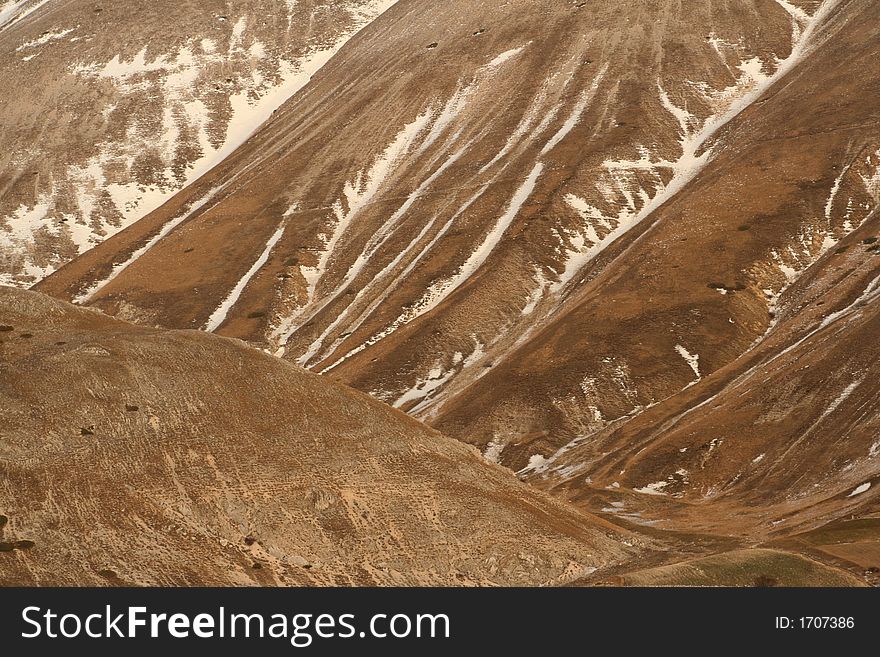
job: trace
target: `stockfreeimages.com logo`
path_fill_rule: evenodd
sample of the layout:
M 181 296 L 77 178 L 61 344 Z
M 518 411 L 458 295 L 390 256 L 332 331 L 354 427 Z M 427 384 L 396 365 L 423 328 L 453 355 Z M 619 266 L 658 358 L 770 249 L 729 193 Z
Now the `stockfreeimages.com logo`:
M 146 607 L 127 607 L 123 613 L 116 612 L 108 604 L 103 611 L 86 615 L 78 613 L 58 613 L 50 609 L 33 606 L 23 608 L 22 619 L 26 627 L 21 634 L 22 638 L 72 639 L 77 638 L 103 639 L 110 638 L 134 639 L 170 637 L 176 639 L 196 638 L 205 639 L 239 638 L 250 639 L 287 639 L 294 647 L 309 647 L 316 639 L 387 638 L 399 639 L 410 638 L 450 638 L 450 618 L 444 614 L 374 614 L 362 630 L 358 630 L 355 614 L 261 614 L 229 613 L 221 606 L 216 613 L 183 614 L 149 613 Z

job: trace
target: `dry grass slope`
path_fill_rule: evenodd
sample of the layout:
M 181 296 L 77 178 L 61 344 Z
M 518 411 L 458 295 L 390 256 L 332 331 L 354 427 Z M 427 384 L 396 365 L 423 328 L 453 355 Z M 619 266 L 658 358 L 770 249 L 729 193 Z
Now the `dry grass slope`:
M 474 451 L 363 395 L 231 340 L 195 332 L 174 332 L 138 327 L 31 292 L 0 287 L 0 511 L 2 515 L 1 584 L 272 585 L 425 584 L 540 584 L 568 581 L 637 553 L 649 543 L 600 520 L 580 513 L 518 482 L 509 472 L 482 461 Z

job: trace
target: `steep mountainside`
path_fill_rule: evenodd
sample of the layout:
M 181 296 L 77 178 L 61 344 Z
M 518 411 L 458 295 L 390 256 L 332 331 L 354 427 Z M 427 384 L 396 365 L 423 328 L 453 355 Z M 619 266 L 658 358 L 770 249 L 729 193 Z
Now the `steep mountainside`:
M 372 394 L 486 450 L 487 456 L 519 469 L 663 399 L 736 359 L 770 328 L 778 296 L 797 276 L 863 222 L 877 204 L 880 159 L 870 92 L 877 8 L 862 0 L 795 3 L 760 0 L 725 3 L 519 2 L 401 2 L 364 31 L 246 145 L 191 190 L 41 284 L 42 290 L 142 322 L 203 329 L 243 338 Z
M 876 216 L 880 194 L 880 112 L 874 99 L 880 90 L 880 69 L 873 65 L 880 38 L 873 26 L 880 20 L 880 5 L 854 0 L 826 5 L 826 18 L 811 34 L 802 60 L 716 137 L 714 160 L 668 204 L 658 210 L 627 238 L 612 246 L 603 261 L 589 268 L 581 286 L 553 319 L 476 383 L 442 407 L 432 423 L 446 433 L 503 451 L 502 460 L 520 469 L 534 456 L 536 464 L 570 442 L 577 443 L 609 423 L 638 413 L 733 362 L 762 340 L 769 355 L 785 347 L 792 335 L 780 324 L 784 317 L 806 327 L 848 302 L 842 287 L 810 287 L 820 272 L 846 270 L 861 262 L 869 275 L 880 267 L 873 244 L 878 228 Z M 801 279 L 817 306 L 789 303 L 783 293 Z M 788 392 L 787 403 L 803 402 L 799 391 Z M 846 256 L 836 252 L 844 244 L 854 245 Z M 841 371 L 817 369 L 818 378 Z M 800 435 L 794 430 L 784 438 L 794 442 Z M 754 380 L 751 394 L 764 394 Z
M 323 65 L 353 33 L 393 4 L 395 0 L 346 0 L 330 3 L 296 0 L 115 1 L 102 4 L 83 0 L 0 0 L 0 129 L 0 283 L 30 284 L 153 210 L 225 158 Z
M 186 156 L 182 179 L 146 199 L 109 237 L 36 284 L 36 290 L 140 324 L 140 328 L 39 296 L 3 293 L 18 317 L 1 344 L 15 367 L 10 403 L 25 439 L 9 463 L 46 520 L 35 527 L 71 553 L 78 572 L 101 570 L 98 560 L 120 562 L 128 569 L 124 581 L 214 581 L 232 563 L 236 582 L 327 583 L 698 583 L 877 584 L 880 565 L 880 350 L 880 66 L 880 5 L 872 0 L 484 0 L 285 4 L 292 11 L 337 18 L 293 25 L 247 36 L 259 20 L 182 5 L 201 21 L 217 21 L 248 54 L 232 80 L 275 81 L 257 107 L 277 107 L 257 131 L 233 132 L 239 86 L 196 101 L 176 94 L 175 71 L 137 82 L 137 92 L 166 98 L 142 116 L 202 117 L 195 133 L 208 140 L 207 116 L 216 117 L 226 141 Z M 103 488 L 124 498 L 154 546 L 184 527 L 196 546 L 182 539 L 156 562 L 126 561 L 116 542 L 131 532 L 95 508 L 61 514 L 101 526 L 108 552 L 82 552 L 57 530 L 39 482 L 81 476 L 34 448 L 45 435 L 77 458 L 99 462 Z M 170 63 L 173 56 L 134 51 L 96 67 L 64 34 L 77 74 L 57 86 L 73 97 L 94 86 L 98 69 Z M 8 3 L 0 42 L 37 28 L 41 15 L 57 31 L 66 3 Z M 56 564 L 37 548 L 13 551 L 16 578 L 42 581 Z M 72 392 L 50 392 L 56 357 L 72 380 L 92 371 Z M 122 131 L 116 143 L 139 155 L 158 133 Z M 324 64 L 311 79 L 263 73 L 260 64 L 308 71 L 312 61 Z M 24 404 L 44 404 L 49 429 L 37 434 Z M 36 330 L 49 316 L 80 340 Z M 9 257 L 30 258 L 26 241 L 7 241 Z M 132 157 L 108 193 L 140 171 Z M 118 462 L 135 475 L 131 490 L 120 488 Z M 120 411 L 119 390 L 143 398 L 122 403 L 150 411 Z M 520 486 L 494 464 L 506 465 L 541 494 Z M 209 565 L 175 576 L 190 556 Z M 4 530 L 20 541 L 24 512 Z M 119 119 L 137 122 L 138 95 Z M 27 265 L 19 283 L 50 272 Z M 22 146 L 42 143 L 34 132 L 20 136 Z M 105 421 L 117 451 L 100 440 Z M 70 258 L 47 241 L 55 263 Z M 328 51 L 363 26 L 332 58 Z M 399 410 L 349 391 L 351 385 Z M 166 47 L 177 56 L 187 39 Z
M 0 584 L 313 584 L 561 584 L 635 555 L 653 543 L 565 506 L 517 481 L 511 473 L 483 461 L 473 449 L 444 437 L 371 398 L 232 341 L 196 332 L 170 332 L 138 327 L 31 292 L 0 287 Z
M 877 515 L 880 466 L 880 272 L 874 235 L 880 234 L 880 216 L 875 212 L 869 223 L 794 284 L 782 298 L 779 322 L 763 341 L 739 359 L 681 393 L 627 421 L 617 422 L 586 440 L 572 441 L 528 474 L 533 481 L 593 507 L 601 505 L 636 522 L 669 529 L 709 532 L 766 539 L 806 531 L 839 518 Z
M 580 281 L 585 266 L 605 247 L 632 228 L 691 177 L 707 157 L 699 144 L 761 90 L 811 22 L 798 9 L 769 0 L 715 3 L 643 2 L 429 2 L 411 0 L 399 3 L 361 33 L 243 147 L 207 177 L 127 231 L 93 251 L 43 285 L 44 290 L 136 319 L 170 326 L 208 329 L 262 343 L 318 371 L 327 371 L 416 414 L 439 402 L 450 379 L 474 376 L 559 306 Z

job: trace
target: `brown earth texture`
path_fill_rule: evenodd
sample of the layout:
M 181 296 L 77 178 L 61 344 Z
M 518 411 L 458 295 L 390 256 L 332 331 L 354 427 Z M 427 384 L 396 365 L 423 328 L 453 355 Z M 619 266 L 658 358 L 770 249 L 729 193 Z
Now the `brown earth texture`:
M 880 584 L 880 69 L 880 5 L 872 0 L 447 0 L 393 0 L 98 3 L 75 0 L 0 0 L 0 87 L 15 90 L 0 97 L 0 465 L 0 583 L 30 584 L 855 586 Z

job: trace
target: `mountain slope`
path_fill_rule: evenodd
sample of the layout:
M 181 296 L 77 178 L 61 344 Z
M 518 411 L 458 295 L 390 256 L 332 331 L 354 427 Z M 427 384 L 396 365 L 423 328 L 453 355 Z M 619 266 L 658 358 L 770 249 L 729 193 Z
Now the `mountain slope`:
M 699 532 L 800 545 L 805 535 L 828 523 L 876 519 L 880 452 L 880 407 L 877 403 L 880 266 L 880 239 L 878 111 L 871 91 L 880 89 L 880 73 L 872 66 L 879 9 L 872 2 L 841 2 L 827 24 L 830 37 L 720 137 L 725 149 L 697 180 L 659 212 L 649 231 L 588 284 L 577 304 L 478 385 L 454 401 L 458 410 L 435 424 L 448 431 L 459 418 L 475 417 L 470 408 L 498 409 L 530 372 L 528 405 L 539 417 L 539 426 L 558 428 L 577 415 L 553 419 L 544 394 L 576 388 L 580 368 L 628 353 L 643 357 L 642 372 L 667 366 L 657 355 L 680 347 L 681 392 L 633 399 L 634 411 L 611 414 L 600 403 L 614 398 L 614 388 L 583 386 L 569 408 L 591 403 L 605 414 L 583 433 L 527 436 L 510 444 L 504 456 L 512 463 L 528 463 L 521 476 L 583 505 L 629 522 L 676 532 Z M 790 246 L 766 253 L 767 261 L 746 267 L 773 232 L 788 238 Z M 880 567 L 870 547 L 852 544 L 849 556 L 866 567 Z M 669 322 L 664 297 L 681 307 Z M 490 385 L 508 384 L 504 399 Z M 628 319 L 608 328 L 608 316 Z M 642 375 L 631 391 L 650 379 Z M 628 334 L 629 344 L 614 339 Z M 847 554 L 834 546 L 831 554 Z
M 876 9 L 863 1 L 702 3 L 696 8 L 675 3 L 538 4 L 524 0 L 514 3 L 402 3 L 359 35 L 249 143 L 197 186 L 39 285 L 40 289 L 142 322 L 203 329 L 243 338 L 366 391 L 486 450 L 487 455 L 517 470 L 669 396 L 740 357 L 769 328 L 778 295 L 804 270 L 862 223 L 878 203 L 875 110 L 862 84 L 877 85 L 870 62 L 877 37 L 868 27 Z
M 328 4 L 291 0 L 114 2 L 100 5 L 82 0 L 33 0 L 0 3 L 0 88 L 11 90 L 0 101 L 0 282 L 26 285 L 35 282 L 69 260 L 144 216 L 224 159 L 316 72 L 351 35 L 393 4 L 395 0 L 348 0 Z
M 374 395 L 516 471 L 522 479 L 630 531 L 630 535 L 515 487 L 496 489 L 500 470 L 391 410 L 335 387 L 324 408 L 307 408 L 308 432 L 291 439 L 294 448 L 323 447 L 290 460 L 292 470 L 338 458 L 376 468 L 344 472 L 331 497 L 344 500 L 349 475 L 399 484 L 401 504 L 419 495 L 419 459 L 383 458 L 314 437 L 312 418 L 337 428 L 330 409 L 361 403 L 341 432 L 356 435 L 390 425 L 397 443 L 467 461 L 467 482 L 432 495 L 437 504 L 476 508 L 487 497 L 500 505 L 482 534 L 471 537 L 455 521 L 441 527 L 444 554 L 423 546 L 422 510 L 403 520 L 364 492 L 368 504 L 383 509 L 362 522 L 347 509 L 356 536 L 341 554 L 307 544 L 332 576 L 288 568 L 298 549 L 276 524 L 270 527 L 272 549 L 290 559 L 256 569 L 286 583 L 366 582 L 625 583 L 876 583 L 879 408 L 877 404 L 880 166 L 877 4 L 868 0 L 703 2 L 400 1 L 358 34 L 244 144 L 168 202 L 39 283 L 36 289 L 146 325 L 199 329 L 231 337 Z M 239 349 L 239 363 L 258 384 L 232 397 L 244 452 L 267 441 L 240 422 L 275 427 L 302 416 L 278 407 L 326 384 L 255 350 Z M 227 344 L 212 337 L 165 333 L 127 327 L 148 344 L 180 390 L 167 412 L 222 404 L 239 385 L 224 355 L 219 389 L 178 367 L 195 357 L 176 343 L 183 335 L 203 346 Z M 262 483 L 276 457 L 265 452 L 246 474 Z M 519 502 L 547 510 L 536 538 L 523 529 L 533 517 Z M 524 571 L 512 553 L 517 540 L 535 548 Z M 248 506 L 251 518 L 276 513 L 271 500 Z M 241 520 L 211 502 L 195 527 L 211 516 Z M 100 316 L 99 322 L 102 337 L 122 326 Z M 478 547 L 497 543 L 502 554 L 493 561 Z M 204 484 L 194 477 L 183 482 L 187 498 Z M 295 519 L 314 524 L 311 508 Z M 566 550 L 549 557 L 558 539 Z
M 531 584 L 563 582 L 619 561 L 652 543 L 585 514 L 581 515 L 517 481 L 510 473 L 482 461 L 474 451 L 365 396 L 232 341 L 194 332 L 171 332 L 137 327 L 33 293 L 0 287 L 0 465 L 3 475 L 0 490 L 0 581 L 4 584 L 341 584 Z
M 839 266 L 829 255 L 862 225 L 868 240 L 880 197 L 880 140 L 877 136 L 878 113 L 871 90 L 880 89 L 880 75 L 872 64 L 878 36 L 869 26 L 880 17 L 876 4 L 856 0 L 830 4 L 820 27 L 812 32 L 803 59 L 715 137 L 714 159 L 672 200 L 647 218 L 639 229 L 610 247 L 602 260 L 585 272 L 583 283 L 560 312 L 467 389 L 456 394 L 429 419 L 444 432 L 489 447 L 516 470 L 535 465 L 569 443 L 582 443 L 609 423 L 624 421 L 735 361 L 780 322 L 780 295 L 813 266 Z M 871 268 L 878 266 L 865 245 L 861 255 Z M 822 310 L 834 309 L 834 291 L 829 291 Z
M 42 284 L 42 290 L 139 320 L 168 326 L 209 329 L 263 344 L 318 371 L 326 371 L 416 413 L 438 401 L 443 385 L 468 369 L 471 377 L 560 305 L 596 253 L 631 228 L 691 177 L 703 161 L 699 143 L 764 86 L 807 23 L 776 2 L 702 3 L 696 8 L 676 2 L 537 3 L 533 0 L 475 3 L 460 1 L 440 4 L 414 1 L 398 4 L 352 41 L 246 145 L 198 185 Z
M 859 234 L 824 258 L 783 296 L 780 321 L 750 353 L 685 391 L 629 420 L 615 424 L 587 440 L 570 443 L 529 475 L 534 481 L 574 500 L 590 500 L 586 507 L 615 502 L 613 511 L 668 529 L 709 532 L 765 539 L 803 532 L 837 519 L 874 516 L 878 509 L 877 485 L 880 480 L 880 359 L 876 338 L 880 333 L 880 268 L 872 236 L 880 233 L 880 217 L 876 212 Z

